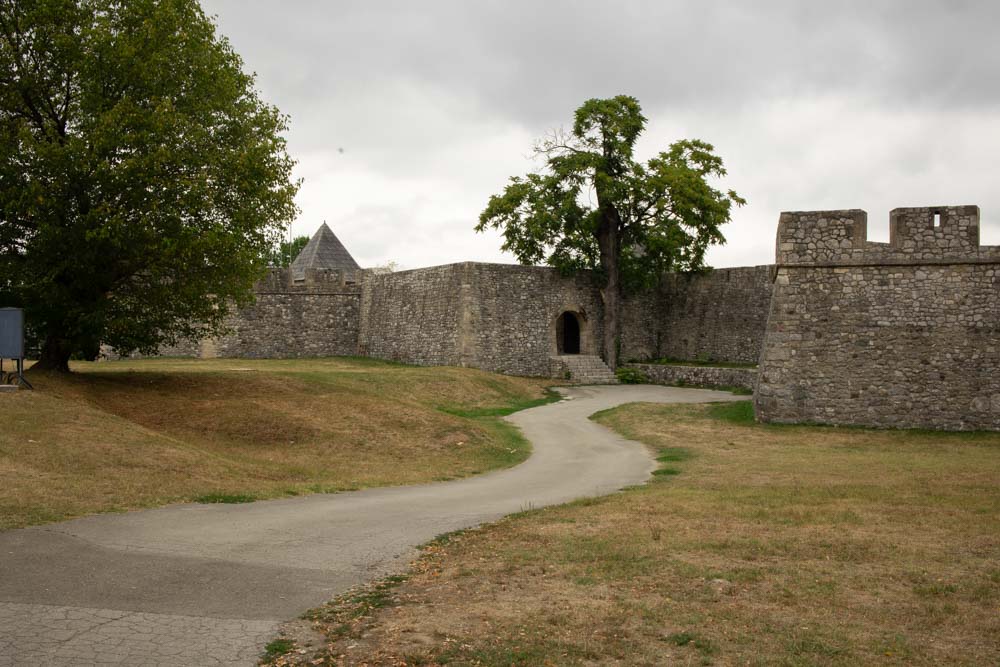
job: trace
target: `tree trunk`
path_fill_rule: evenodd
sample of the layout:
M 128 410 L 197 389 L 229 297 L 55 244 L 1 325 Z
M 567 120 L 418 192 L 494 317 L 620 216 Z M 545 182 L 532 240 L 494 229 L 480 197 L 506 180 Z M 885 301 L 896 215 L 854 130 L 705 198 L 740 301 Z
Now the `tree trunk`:
M 606 275 L 606 283 L 601 292 L 604 309 L 604 326 L 603 357 L 606 364 L 614 371 L 618 364 L 618 351 L 620 323 L 621 286 L 620 279 L 620 251 L 619 220 L 617 211 L 612 208 L 607 208 L 602 213 L 602 221 L 598 229 L 598 237 L 601 265 Z
M 68 363 L 71 355 L 71 349 L 68 341 L 51 334 L 46 337 L 43 344 L 39 360 L 33 365 L 32 370 L 39 371 L 51 371 L 69 373 L 70 371 Z

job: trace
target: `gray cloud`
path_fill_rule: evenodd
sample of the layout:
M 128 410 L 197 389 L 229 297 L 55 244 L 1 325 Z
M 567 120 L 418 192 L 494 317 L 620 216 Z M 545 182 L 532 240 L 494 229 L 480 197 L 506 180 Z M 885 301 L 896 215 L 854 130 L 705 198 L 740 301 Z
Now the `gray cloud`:
M 751 199 L 728 230 L 729 244 L 709 257 L 717 266 L 772 261 L 774 228 L 779 210 L 855 206 L 869 209 L 872 238 L 882 233 L 889 208 L 900 205 L 979 202 L 985 210 L 984 242 L 1000 243 L 1000 195 L 995 194 L 992 159 L 1000 150 L 995 118 L 1000 104 L 1000 50 L 991 47 L 1000 4 L 989 2 L 763 2 L 467 2 L 291 2 L 285 3 L 209 0 L 203 3 L 254 71 L 264 95 L 292 117 L 290 147 L 305 181 L 295 233 L 309 233 L 325 218 L 364 265 L 396 260 L 410 267 L 467 259 L 502 260 L 495 238 L 474 235 L 472 227 L 488 196 L 500 190 L 508 177 L 533 168 L 525 158 L 533 139 L 555 126 L 570 124 L 573 111 L 584 99 L 626 93 L 639 98 L 651 124 L 641 148 L 649 155 L 681 137 L 698 137 L 715 143 L 731 169 L 727 183 Z

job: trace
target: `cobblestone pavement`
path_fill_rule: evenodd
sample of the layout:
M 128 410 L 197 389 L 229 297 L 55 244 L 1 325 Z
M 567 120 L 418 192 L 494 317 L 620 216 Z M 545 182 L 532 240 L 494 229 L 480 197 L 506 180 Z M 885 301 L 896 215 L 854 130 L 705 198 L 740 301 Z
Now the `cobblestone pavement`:
M 735 399 L 728 393 L 651 386 L 602 386 L 565 389 L 568 400 L 517 413 L 509 417 L 533 444 L 532 457 L 513 468 L 453 482 L 266 501 L 241 505 L 186 504 L 132 513 L 98 515 L 67 522 L 0 533 L 0 666 L 43 665 L 253 665 L 280 623 L 356 584 L 406 567 L 418 545 L 442 533 L 494 520 L 508 513 L 610 492 L 646 480 L 656 465 L 643 446 L 620 437 L 586 419 L 594 412 L 630 401 L 697 402 Z

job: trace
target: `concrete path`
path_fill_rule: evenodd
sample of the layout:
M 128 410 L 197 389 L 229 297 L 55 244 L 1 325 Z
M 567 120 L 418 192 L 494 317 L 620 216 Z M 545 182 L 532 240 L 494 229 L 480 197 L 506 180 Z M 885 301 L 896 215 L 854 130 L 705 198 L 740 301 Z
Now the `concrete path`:
M 231 505 L 187 504 L 124 514 L 104 514 L 52 525 L 0 533 L 0 665 L 252 665 L 282 622 L 356 584 L 405 567 L 415 554 L 414 547 L 442 533 L 487 522 L 513 512 L 611 492 L 646 480 L 656 465 L 643 446 L 620 437 L 586 419 L 594 412 L 630 401 L 695 402 L 734 400 L 729 393 L 650 386 L 602 386 L 565 389 L 566 400 L 509 416 L 535 446 L 531 458 L 517 467 L 459 481 Z

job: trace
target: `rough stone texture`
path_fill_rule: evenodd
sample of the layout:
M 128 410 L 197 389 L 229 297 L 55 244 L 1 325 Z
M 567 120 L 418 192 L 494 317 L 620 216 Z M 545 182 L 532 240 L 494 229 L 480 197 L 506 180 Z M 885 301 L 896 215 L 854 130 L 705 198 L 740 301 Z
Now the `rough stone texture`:
M 783 213 L 779 222 L 775 284 L 763 350 L 755 405 L 759 419 L 772 422 L 811 422 L 889 427 L 917 427 L 955 429 L 1000 429 L 1000 247 L 979 247 L 979 210 L 974 206 L 895 209 L 890 214 L 890 243 L 867 243 L 866 213 L 856 210 Z
M 728 388 L 735 387 L 753 391 L 757 376 L 757 368 L 736 368 L 630 363 L 625 366 L 640 371 L 646 375 L 650 382 L 671 386 L 686 386 L 708 388 Z
M 511 374 L 544 376 L 552 372 L 552 356 L 558 354 L 556 320 L 565 311 L 577 313 L 581 336 L 581 354 L 592 354 L 599 349 L 602 324 L 599 293 L 586 274 L 568 280 L 549 268 L 479 263 L 464 263 L 367 277 L 364 285 L 361 313 L 360 354 L 424 365 L 462 365 Z
M 306 269 L 302 280 L 294 280 L 290 269 L 273 269 L 267 277 L 256 286 L 256 302 L 234 314 L 229 322 L 232 332 L 220 338 L 200 341 L 199 357 L 280 358 L 317 357 L 357 354 L 360 318 L 361 286 L 347 281 L 348 274 L 336 270 Z
M 220 337 L 178 341 L 177 345 L 160 347 L 157 356 L 165 357 L 302 358 L 353 355 L 357 354 L 360 323 L 361 286 L 351 281 L 356 273 L 333 270 L 305 269 L 302 279 L 294 279 L 291 269 L 271 269 L 266 277 L 255 285 L 255 303 L 232 312 L 226 323 L 230 332 Z M 102 347 L 101 357 L 108 359 L 121 358 L 111 347 Z M 128 358 L 141 358 L 136 352 Z
M 619 384 L 616 375 L 598 355 L 571 354 L 552 357 L 553 366 L 556 370 L 552 375 L 582 384 Z
M 575 313 L 580 327 L 580 355 L 597 355 L 603 346 L 603 310 L 599 291 L 587 272 L 567 279 L 551 268 L 510 265 L 471 263 L 465 265 L 470 287 L 466 308 L 469 326 L 462 358 L 463 364 L 501 373 L 540 376 L 552 374 L 552 357 L 558 355 L 557 318 L 566 311 Z
M 468 296 L 468 287 L 464 287 L 466 278 L 462 263 L 379 275 L 367 275 L 364 282 L 360 319 L 359 353 L 366 356 L 423 365 L 460 365 L 459 339 L 463 308 L 462 301 Z
M 557 320 L 563 312 L 574 312 L 581 327 L 581 354 L 599 354 L 603 339 L 603 304 L 592 274 L 582 273 L 567 279 L 551 268 L 479 263 L 465 263 L 366 277 L 363 290 L 360 354 L 420 364 L 464 365 L 516 375 L 550 375 L 558 372 L 551 359 L 559 354 Z M 623 303 L 621 358 L 642 360 L 666 356 L 736 362 L 756 362 L 763 336 L 771 290 L 770 266 L 722 269 L 692 276 L 668 275 L 656 289 L 627 297 Z
M 350 281 L 356 273 L 309 269 L 299 281 L 289 269 L 275 269 L 255 287 L 257 302 L 234 313 L 228 323 L 232 332 L 219 338 L 183 342 L 160 351 L 161 356 L 264 358 L 314 357 L 356 354 L 423 365 L 458 365 L 517 375 L 545 376 L 562 372 L 551 359 L 560 354 L 558 317 L 565 312 L 573 312 L 580 326 L 581 355 L 600 354 L 603 338 L 603 304 L 592 274 L 586 272 L 566 278 L 551 268 L 469 262 L 379 275 L 363 271 L 357 284 Z M 722 269 L 692 276 L 668 274 L 655 289 L 626 297 L 623 302 L 620 357 L 626 361 L 666 357 L 745 362 L 757 360 L 770 293 L 769 266 L 742 269 Z
M 660 289 L 660 320 L 658 353 L 653 358 L 665 358 L 746 363 L 757 363 L 764 336 L 771 296 L 771 265 L 720 269 L 697 274 L 669 274 L 664 277 Z M 643 359 L 637 355 L 629 358 Z

